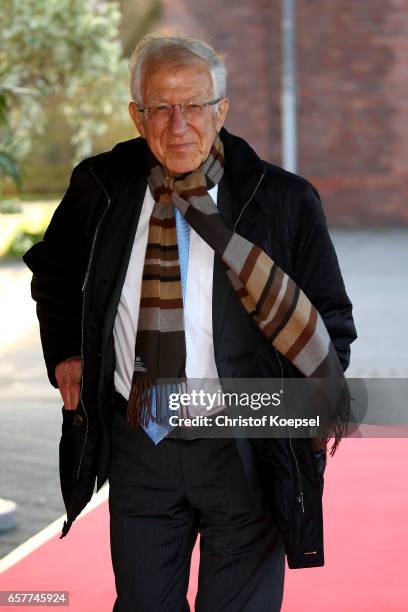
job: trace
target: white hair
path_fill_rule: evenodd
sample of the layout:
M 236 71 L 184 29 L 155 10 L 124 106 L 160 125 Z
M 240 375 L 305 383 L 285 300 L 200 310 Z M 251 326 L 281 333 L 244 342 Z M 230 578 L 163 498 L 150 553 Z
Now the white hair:
M 153 69 L 162 65 L 189 66 L 196 64 L 204 64 L 208 66 L 212 79 L 213 88 L 212 95 L 215 99 L 225 97 L 226 91 L 227 71 L 222 57 L 208 44 L 200 40 L 178 36 L 166 36 L 158 34 L 148 34 L 142 38 L 136 47 L 129 60 L 130 88 L 132 99 L 138 104 L 143 104 L 142 95 L 142 82 L 147 68 Z

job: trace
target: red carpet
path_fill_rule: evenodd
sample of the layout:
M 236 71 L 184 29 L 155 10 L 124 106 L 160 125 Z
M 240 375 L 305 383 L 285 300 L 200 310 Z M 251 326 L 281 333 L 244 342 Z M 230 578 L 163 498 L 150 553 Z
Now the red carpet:
M 325 567 L 306 570 L 287 570 L 286 575 L 284 604 L 281 612 L 395 612 L 408 610 L 408 563 L 407 559 L 408 541 L 407 515 L 408 511 L 408 448 L 407 439 L 364 439 L 344 439 L 334 458 L 330 458 L 326 472 L 324 499 L 325 535 Z
M 407 475 L 408 461 L 407 439 L 344 439 L 336 456 L 329 459 L 325 482 L 325 541 L 326 565 L 322 568 L 286 571 L 283 612 L 395 612 L 408 610 L 408 529 L 407 525 L 408 499 Z M 70 612 L 111 612 L 114 599 L 114 584 L 110 561 L 107 503 L 103 503 L 75 523 L 66 539 L 60 540 L 55 536 L 26 557 L 0 575 L 0 590 L 70 590 Z M 189 593 L 190 604 L 194 601 L 198 560 L 197 546 L 193 562 Z M 27 609 L 20 606 L 12 609 Z

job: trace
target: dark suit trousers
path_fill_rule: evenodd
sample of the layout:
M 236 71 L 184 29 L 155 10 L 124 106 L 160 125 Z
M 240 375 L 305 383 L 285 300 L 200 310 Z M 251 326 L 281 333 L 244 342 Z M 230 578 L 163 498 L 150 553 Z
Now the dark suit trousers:
M 121 612 L 188 612 L 187 594 L 191 554 L 199 532 L 201 536 L 198 590 L 195 605 L 196 612 L 275 612 L 280 610 L 282 601 L 285 563 L 283 542 L 270 515 L 258 507 L 252 498 L 234 439 L 203 439 L 185 440 L 165 439 L 156 446 L 141 428 L 130 429 L 122 412 L 115 411 L 112 428 L 112 456 L 109 474 L 110 491 L 109 496 L 111 551 L 117 594 L 114 610 Z

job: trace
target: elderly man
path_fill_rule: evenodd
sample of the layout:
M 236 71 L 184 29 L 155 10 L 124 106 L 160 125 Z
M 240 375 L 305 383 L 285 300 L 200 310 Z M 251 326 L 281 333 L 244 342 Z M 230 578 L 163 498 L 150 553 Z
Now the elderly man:
M 226 72 L 222 59 L 204 42 L 178 37 L 148 36 L 139 43 L 130 62 L 132 100 L 128 111 L 141 137 L 116 145 L 113 150 L 83 161 L 74 171 L 68 189 L 42 240 L 23 257 L 33 273 L 32 294 L 36 301 L 44 355 L 51 383 L 60 389 L 64 404 L 60 455 L 61 485 L 67 512 L 62 538 L 91 497 L 96 477 L 98 490 L 108 477 L 112 560 L 118 594 L 114 609 L 123 612 L 176 612 L 189 609 L 186 597 L 192 548 L 200 532 L 200 563 L 196 609 L 201 612 L 269 612 L 281 609 L 286 551 L 289 567 L 323 566 L 321 499 L 326 450 L 309 439 L 271 441 L 265 463 L 247 438 L 172 437 L 168 422 L 167 396 L 159 391 L 159 379 L 289 378 L 346 369 L 349 361 L 349 346 L 356 336 L 348 300 L 316 190 L 305 180 L 259 159 L 247 143 L 222 128 L 230 104 L 226 96 Z

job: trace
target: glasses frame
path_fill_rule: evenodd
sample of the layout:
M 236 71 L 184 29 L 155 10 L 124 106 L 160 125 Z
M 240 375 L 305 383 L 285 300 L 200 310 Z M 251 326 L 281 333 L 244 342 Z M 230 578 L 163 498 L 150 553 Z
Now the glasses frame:
M 142 113 L 146 113 L 146 115 L 149 119 L 153 119 L 152 118 L 149 113 L 150 110 L 160 106 L 168 106 L 171 110 L 171 114 L 167 117 L 159 117 L 165 119 L 170 119 L 173 115 L 175 107 L 179 107 L 179 108 L 185 118 L 185 108 L 189 105 L 195 104 L 194 102 L 190 102 L 186 102 L 174 104 L 169 104 L 165 103 L 148 106 L 142 108 L 138 107 L 138 112 Z M 201 103 L 195 103 L 199 106 L 204 108 L 215 105 L 221 101 L 224 98 L 222 97 Z

